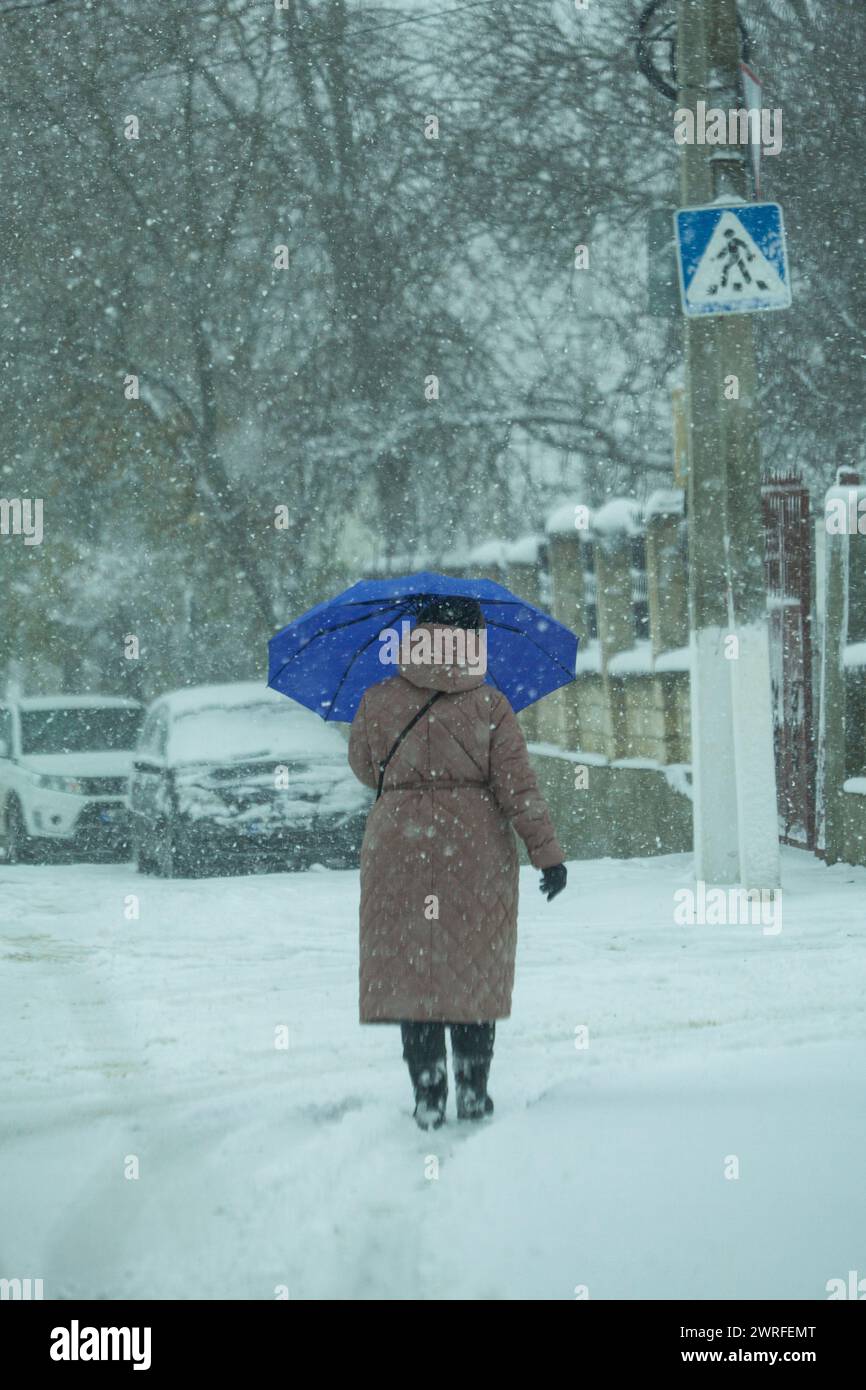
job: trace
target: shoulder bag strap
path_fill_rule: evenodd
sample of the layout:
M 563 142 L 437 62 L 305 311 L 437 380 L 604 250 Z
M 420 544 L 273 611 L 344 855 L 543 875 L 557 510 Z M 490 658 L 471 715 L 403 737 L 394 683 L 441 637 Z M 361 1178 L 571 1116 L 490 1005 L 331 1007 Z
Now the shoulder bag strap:
M 427 712 L 439 697 L 446 693 L 442 691 L 436 691 L 416 713 L 397 738 L 386 756 L 379 764 L 379 779 L 376 800 L 382 795 L 385 770 L 396 752 L 408 734 Z

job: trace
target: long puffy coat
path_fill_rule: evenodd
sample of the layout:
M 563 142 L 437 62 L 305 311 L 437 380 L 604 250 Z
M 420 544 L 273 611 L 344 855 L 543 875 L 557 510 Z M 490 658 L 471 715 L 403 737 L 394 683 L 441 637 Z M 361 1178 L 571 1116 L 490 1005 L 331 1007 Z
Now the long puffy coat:
M 403 665 L 398 675 L 368 688 L 352 724 L 348 757 L 355 775 L 370 788 L 378 786 L 379 766 L 398 736 L 434 690 L 446 691 L 408 734 L 386 768 L 383 794 L 369 814 L 361 854 L 360 958 L 360 1017 L 362 1022 L 409 1020 L 471 1022 L 501 1019 L 510 1015 L 517 935 L 518 859 L 513 827 L 525 842 L 532 864 L 539 870 L 562 862 L 564 857 L 529 761 L 524 736 L 506 697 L 464 667 Z

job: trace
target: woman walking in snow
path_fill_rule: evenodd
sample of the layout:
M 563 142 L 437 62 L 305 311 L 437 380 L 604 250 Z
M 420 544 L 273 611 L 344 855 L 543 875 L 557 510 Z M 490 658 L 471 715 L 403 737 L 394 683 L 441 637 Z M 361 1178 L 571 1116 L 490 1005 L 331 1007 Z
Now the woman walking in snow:
M 525 739 L 507 697 L 487 683 L 478 666 L 437 663 L 437 648 L 486 625 L 476 600 L 433 598 L 419 601 L 415 630 L 429 631 L 434 660 L 400 662 L 398 674 L 366 690 L 350 730 L 349 762 L 357 778 L 381 792 L 368 818 L 361 856 L 360 954 L 360 1022 L 398 1022 L 415 1095 L 415 1119 L 424 1130 L 444 1122 L 447 1093 L 445 1027 L 450 1026 L 459 1119 L 480 1119 L 494 1110 L 487 1088 L 497 1020 L 510 1016 L 517 934 L 518 858 L 512 825 L 526 845 L 533 866 L 543 871 L 541 890 L 550 900 L 566 886 L 564 858 L 528 757 Z

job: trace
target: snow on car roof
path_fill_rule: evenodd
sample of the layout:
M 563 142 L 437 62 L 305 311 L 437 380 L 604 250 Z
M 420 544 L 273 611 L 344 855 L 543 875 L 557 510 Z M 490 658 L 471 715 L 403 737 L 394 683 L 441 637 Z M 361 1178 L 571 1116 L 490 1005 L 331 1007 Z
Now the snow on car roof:
M 262 683 L 249 681 L 188 686 L 162 695 L 155 702 L 173 715 L 211 708 L 221 708 L 225 709 L 257 703 L 282 703 L 288 708 L 291 702 Z
M 24 697 L 11 701 L 23 710 L 77 709 L 86 708 L 141 708 L 141 702 L 129 698 L 97 695 L 56 695 L 58 696 Z
M 243 757 L 285 757 L 294 749 L 300 754 L 329 759 L 345 759 L 345 740 L 335 726 L 327 724 L 311 711 L 257 682 L 238 682 L 227 684 L 195 686 L 168 693 L 154 703 L 170 715 L 169 760 L 174 763 L 210 761 L 215 757 L 230 761 Z

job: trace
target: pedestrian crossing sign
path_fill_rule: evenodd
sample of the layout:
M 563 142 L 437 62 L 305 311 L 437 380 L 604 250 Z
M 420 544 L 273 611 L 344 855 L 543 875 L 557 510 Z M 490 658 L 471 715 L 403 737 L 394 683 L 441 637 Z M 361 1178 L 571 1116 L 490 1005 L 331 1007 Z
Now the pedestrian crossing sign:
M 673 214 L 682 307 L 686 316 L 748 313 L 787 308 L 792 302 L 782 212 L 778 203 L 739 203 L 680 209 Z

